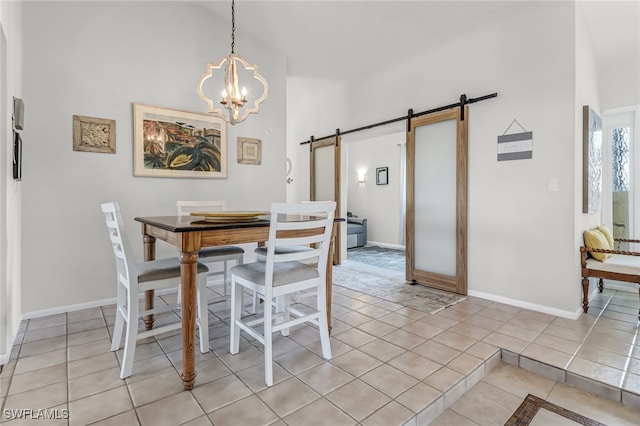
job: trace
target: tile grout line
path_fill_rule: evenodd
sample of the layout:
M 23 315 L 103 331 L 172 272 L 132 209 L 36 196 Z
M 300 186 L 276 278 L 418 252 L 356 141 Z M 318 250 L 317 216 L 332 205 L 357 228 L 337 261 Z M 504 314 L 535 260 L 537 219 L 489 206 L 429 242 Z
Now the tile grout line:
M 565 369 L 565 383 L 566 381 L 566 374 L 570 365 L 575 359 L 582 348 L 583 348 L 584 344 L 589 337 L 596 326 L 602 315 L 610 304 L 615 294 L 616 294 L 614 289 L 614 293 L 610 296 L 605 304 L 599 312 L 594 321 L 585 336 L 580 343 L 574 354 L 571 357 L 569 361 L 565 366 L 564 371 Z
M 629 367 L 631 363 L 632 357 L 636 343 L 639 339 L 640 327 L 636 327 L 636 331 L 627 355 L 627 359 L 625 363 L 624 369 L 620 384 L 620 388 L 624 390 L 624 383 L 626 379 L 629 372 Z M 640 312 L 638 319 L 640 323 Z M 617 292 L 613 294 L 617 294 L 618 290 L 614 290 Z M 613 295 L 612 297 L 611 301 L 613 299 Z M 621 396 L 622 399 L 622 393 Z
M 429 423 L 434 420 L 445 411 L 449 408 L 458 400 L 464 396 L 470 389 L 467 381 L 470 376 L 480 368 L 484 368 L 484 373 L 481 379 L 470 388 L 472 388 L 484 378 L 495 366 L 491 367 L 491 370 L 487 371 L 487 365 L 497 354 L 501 353 L 502 348 L 497 348 L 497 350 L 479 365 L 474 369 L 448 388 L 446 391 L 440 391 L 440 395 L 436 398 L 428 405 L 415 414 L 402 425 L 408 425 L 415 419 L 416 425 L 419 417 L 423 414 L 428 412 L 431 407 L 438 403 L 438 401 L 442 401 L 442 411 L 437 416 L 432 419 Z M 454 401 L 452 401 L 449 407 L 445 407 L 445 396 L 463 381 L 465 382 L 465 391 Z M 396 401 L 396 397 L 391 400 L 403 406 L 400 402 Z M 419 383 L 424 383 L 423 381 L 419 381 Z M 406 407 L 408 409 L 412 411 L 410 408 Z M 446 365 L 442 366 L 446 368 Z
M 604 318 L 604 313 L 607 307 L 611 304 L 616 293 L 615 289 L 612 296 L 610 296 L 604 306 L 596 316 L 596 318 L 589 328 L 587 333 L 578 347 L 576 354 L 584 344 L 586 340 L 589 336 L 598 323 L 601 317 Z M 470 385 L 469 378 L 473 373 L 477 371 L 478 368 L 484 368 L 485 370 L 483 377 L 487 374 L 486 368 L 487 368 L 489 360 L 493 359 L 497 352 L 497 351 L 485 360 L 483 362 L 481 366 L 477 366 L 474 370 L 467 375 L 462 378 L 462 379 L 452 386 L 446 391 L 448 392 L 456 386 L 462 381 L 465 380 L 465 392 L 458 397 L 460 397 L 470 390 L 469 385 Z M 68 346 L 69 342 L 68 325 L 68 318 L 65 313 L 65 325 L 66 329 L 65 338 L 67 350 L 65 356 L 66 356 L 67 364 L 69 363 L 69 355 Z M 431 403 L 428 407 L 426 407 L 418 413 L 414 413 L 414 414 L 408 422 L 411 423 L 412 419 L 417 419 L 417 416 L 432 405 Z M 109 334 L 110 334 L 110 329 L 105 318 L 105 314 L 104 310 L 101 310 L 101 314 L 103 319 L 105 319 L 105 325 Z M 22 343 L 26 337 L 26 333 L 29 328 L 29 322 L 27 322 L 27 326 L 25 328 L 25 333 L 24 331 L 21 341 L 22 339 Z M 443 399 L 442 403 L 444 409 L 444 397 L 446 396 L 446 392 L 444 392 L 435 400 Z M 164 356 L 169 357 L 164 347 L 158 343 Z M 634 337 L 634 343 L 638 338 L 639 334 L 637 328 Z M 319 399 L 324 399 L 331 404 L 331 401 L 327 400 L 324 395 L 320 394 Z M 19 348 L 18 353 L 21 353 L 24 348 L 23 348 L 21 343 Z M 401 403 L 396 400 L 396 398 L 391 398 L 391 400 L 396 402 L 404 407 Z M 217 356 L 210 348 L 210 352 L 216 357 L 219 358 L 218 354 Z M 547 330 L 551 323 L 549 323 L 543 330 Z M 67 392 L 71 391 L 67 382 Z M 67 396 L 67 406 L 69 406 L 69 399 Z M 68 378 L 69 371 L 67 367 L 67 380 Z M 131 393 L 129 391 L 129 396 L 132 401 Z M 173 366 L 175 371 L 177 371 L 175 364 Z M 349 414 L 343 411 L 347 416 L 351 417 Z M 520 357 L 527 358 L 519 354 L 517 355 Z M 376 412 L 369 414 L 368 418 Z M 573 359 L 577 356 L 573 354 L 572 359 Z M 382 407 L 375 411 L 378 412 Z M 376 320 L 376 318 L 372 318 L 372 320 Z M 223 319 L 221 323 L 225 323 Z M 232 374 L 236 374 L 236 373 L 232 371 Z M 156 342 L 157 344 L 157 339 L 154 339 Z M 383 363 L 388 364 L 386 361 Z M 281 419 L 278 415 L 277 418 Z M 138 421 L 141 420 L 137 417 Z M 403 329 L 400 326 L 399 329 Z M 481 339 L 477 341 L 483 341 Z M 632 345 L 632 351 L 633 349 L 633 343 Z M 137 409 L 136 411 L 136 417 L 137 415 Z M 207 414 L 205 411 L 205 417 Z M 502 349 L 498 349 L 499 350 L 503 351 Z M 352 328 L 357 328 L 356 326 Z M 570 362 L 566 365 L 568 366 Z M 477 380 L 476 384 L 479 382 Z M 19 358 L 19 354 L 18 356 L 17 358 Z M 13 377 L 13 373 L 12 375 L 11 377 Z M 136 409 L 134 406 L 134 410 Z M 380 338 L 382 337 L 377 337 Z M 431 339 L 426 339 L 429 340 Z M 356 349 L 358 348 L 353 348 Z M 462 351 L 465 352 L 467 351 Z M 539 362 L 541 361 L 536 361 Z M 566 374 L 566 369 L 565 372 Z M 299 407 L 302 408 L 304 407 Z M 114 416 L 109 416 L 112 417 Z
M 596 317 L 594 321 L 587 334 L 578 347 L 575 353 L 565 368 L 565 384 L 566 382 L 566 375 L 569 371 L 568 369 L 570 365 L 575 359 L 578 353 L 583 348 L 586 341 L 590 336 L 592 332 L 602 317 L 607 308 L 611 305 L 613 300 L 615 296 L 619 290 L 613 290 L 613 292 L 604 305 Z M 620 403 L 622 403 L 622 396 L 624 380 L 626 375 L 627 368 L 630 361 L 631 352 L 630 352 L 627 357 L 624 370 L 622 370 L 622 375 L 619 383 L 617 387 L 620 389 Z M 635 343 L 637 336 L 637 330 L 630 349 L 629 351 L 633 351 L 633 346 Z M 587 377 L 587 379 L 593 380 L 593 381 L 606 384 L 606 383 L 595 380 Z M 580 375 L 581 377 L 585 376 Z
M 569 384 L 567 380 L 567 374 L 570 373 L 594 383 L 603 385 L 616 390 L 620 394 L 616 402 L 617 402 L 624 406 L 628 406 L 623 403 L 623 392 L 628 392 L 623 387 L 623 380 L 627 372 L 626 369 L 622 371 L 623 375 L 620 384 L 616 387 L 600 381 L 569 371 L 568 368 L 571 363 L 576 357 L 579 350 L 583 347 L 584 343 L 591 333 L 607 308 L 612 302 L 613 299 L 618 290 L 613 290 L 614 292 L 608 299 L 604 306 L 597 315 L 587 334 L 580 344 L 574 355 L 564 368 L 557 367 L 521 354 L 519 353 L 515 354 L 518 358 L 518 367 L 539 374 L 541 374 L 521 366 L 520 360 L 523 358 L 536 362 L 554 369 L 562 371 L 563 377 L 563 381 L 559 382 L 594 395 L 598 395 L 591 391 Z M 637 328 L 631 348 L 632 351 L 638 336 L 638 329 Z M 627 364 L 631 361 L 630 355 L 627 359 Z

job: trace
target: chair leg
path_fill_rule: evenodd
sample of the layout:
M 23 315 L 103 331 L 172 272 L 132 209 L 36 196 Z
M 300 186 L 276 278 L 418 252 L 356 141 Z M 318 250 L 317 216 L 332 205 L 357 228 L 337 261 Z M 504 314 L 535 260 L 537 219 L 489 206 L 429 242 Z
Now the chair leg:
M 131 375 L 134 361 L 137 337 L 138 323 L 139 311 L 137 298 L 133 298 L 129 297 L 127 309 L 128 317 L 126 327 L 126 333 L 120 378 L 125 379 Z
M 329 335 L 329 334 L 326 305 L 326 294 L 323 289 L 318 289 L 317 296 L 317 309 L 319 313 L 318 322 L 321 341 L 321 345 L 324 359 L 328 360 L 332 358 Z M 322 285 L 324 285 L 324 279 Z
M 588 277 L 583 277 L 582 279 L 583 295 L 583 301 L 582 305 L 583 309 L 583 312 L 586 313 L 588 312 L 588 303 L 589 285 L 589 281 Z
M 118 284 L 118 291 L 116 311 L 116 315 L 113 334 L 112 336 L 111 351 L 116 351 L 120 348 L 121 338 L 122 340 L 123 326 L 125 321 L 124 314 L 122 310 L 125 303 L 123 294 L 122 288 L 120 284 Z
M 207 279 L 205 274 L 198 277 L 198 290 L 197 294 L 198 304 L 198 319 L 200 342 L 200 349 L 201 353 L 205 353 L 209 351 L 209 339 L 208 316 Z
M 227 280 L 228 280 L 228 262 L 226 259 L 223 263 L 223 296 L 227 297 L 228 295 L 228 286 L 229 284 Z
M 265 382 L 268 387 L 273 386 L 273 351 L 272 312 L 272 304 L 265 299 L 263 308 L 264 310 L 264 330 L 263 334 L 264 344 L 264 358 L 265 378 Z
M 237 354 L 239 351 L 239 347 L 240 329 L 237 324 L 237 323 L 241 318 L 242 307 L 240 306 L 241 302 L 241 297 L 240 293 L 244 291 L 243 287 L 237 284 L 235 276 L 232 276 L 231 283 L 231 307 L 230 330 L 230 354 Z
M 291 302 L 292 304 L 291 296 L 287 294 L 288 295 L 283 295 L 277 298 L 277 304 L 279 312 L 282 312 L 283 316 L 282 322 L 286 323 L 290 320 L 291 316 L 290 307 Z M 281 331 L 282 336 L 289 336 L 289 327 Z
M 121 339 L 123 330 L 124 318 L 119 308 L 117 310 L 114 327 L 111 346 L 110 351 L 117 351 L 120 347 Z
M 254 314 L 257 313 L 258 303 L 258 296 L 257 292 L 254 291 L 253 295 L 252 308 L 252 312 L 250 312 Z

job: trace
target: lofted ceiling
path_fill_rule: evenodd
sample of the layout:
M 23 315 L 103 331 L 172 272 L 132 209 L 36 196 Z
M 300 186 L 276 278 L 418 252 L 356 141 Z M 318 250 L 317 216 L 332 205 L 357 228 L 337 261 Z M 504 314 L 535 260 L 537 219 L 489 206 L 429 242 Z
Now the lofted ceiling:
M 236 46 L 238 52 L 242 53 L 242 32 L 248 32 L 287 54 L 288 62 L 288 75 L 322 78 L 351 78 L 361 74 L 363 70 L 373 71 L 386 66 L 390 59 L 411 57 L 417 49 L 424 50 L 445 43 L 462 32 L 488 24 L 497 17 L 528 5 L 526 1 L 491 1 L 475 0 L 423 1 L 337 0 L 333 1 L 293 0 L 284 1 L 262 0 L 236 0 Z M 581 3 L 598 61 L 603 63 L 612 58 L 626 55 L 640 63 L 640 0 L 608 0 L 600 1 L 586 0 Z M 229 21 L 231 16 L 231 0 L 214 0 L 210 1 L 194 1 Z

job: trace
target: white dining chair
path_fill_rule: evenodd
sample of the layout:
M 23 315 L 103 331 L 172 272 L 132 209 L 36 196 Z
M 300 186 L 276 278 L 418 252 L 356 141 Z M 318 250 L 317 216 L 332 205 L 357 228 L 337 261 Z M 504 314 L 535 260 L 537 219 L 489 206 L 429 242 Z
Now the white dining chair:
M 281 246 L 276 248 L 276 254 L 281 254 L 292 253 L 302 251 L 310 250 L 310 246 Z M 267 246 L 258 246 L 254 250 L 257 260 L 261 261 L 265 261 L 267 254 Z M 258 308 L 258 299 L 262 299 L 260 295 L 254 293 L 252 305 L 252 312 L 255 313 Z M 302 203 L 314 203 L 323 202 L 325 201 L 302 201 Z M 300 300 L 300 297 L 295 300 Z M 305 294 L 304 297 L 309 296 Z
M 118 202 L 110 202 L 101 204 L 116 262 L 117 294 L 116 316 L 110 351 L 119 350 L 123 332 L 126 325 L 126 333 L 120 378 L 124 379 L 132 374 L 133 365 L 137 340 L 179 329 L 182 325 L 178 317 L 176 322 L 156 327 L 150 330 L 138 332 L 139 319 L 144 316 L 175 310 L 180 307 L 179 303 L 164 305 L 147 310 L 140 310 L 139 299 L 145 291 L 165 289 L 173 287 L 179 289 L 181 278 L 179 258 L 168 258 L 136 263 L 124 226 Z M 209 351 L 209 344 L 206 275 L 208 267 L 198 261 L 197 267 L 198 277 L 197 302 L 197 313 L 200 343 L 200 349 L 202 353 Z
M 205 247 L 199 250 L 198 255 L 199 260 L 209 266 L 208 281 L 208 285 L 214 284 L 214 277 L 223 275 L 223 295 L 228 296 L 229 279 L 228 275 L 230 262 L 234 262 L 238 265 L 243 264 L 245 252 L 243 248 L 236 246 L 231 245 L 227 246 L 219 246 Z M 188 216 L 193 212 L 203 212 L 222 211 L 226 210 L 226 201 L 176 201 L 177 213 L 178 216 Z M 214 270 L 216 264 L 222 263 L 222 270 Z
M 231 269 L 231 315 L 230 354 L 237 354 L 239 350 L 240 331 L 243 330 L 264 345 L 265 383 L 270 387 L 273 383 L 272 336 L 274 332 L 281 331 L 283 335 L 288 335 L 289 327 L 306 322 L 310 322 L 318 327 L 320 335 L 323 356 L 326 360 L 331 358 L 331 353 L 326 306 L 326 268 L 333 224 L 336 203 L 332 201 L 320 203 L 302 203 L 298 204 L 272 203 L 269 236 L 266 246 L 267 252 L 265 260 L 236 266 Z M 245 288 L 264 296 L 265 301 L 262 315 L 257 318 L 251 316 L 246 320 L 242 318 L 242 295 Z M 316 309 L 311 312 L 302 312 L 291 306 L 290 296 L 298 291 L 315 289 L 317 297 Z M 279 247 L 312 245 L 308 250 L 288 252 L 278 252 Z M 258 328 L 262 323 L 262 334 Z

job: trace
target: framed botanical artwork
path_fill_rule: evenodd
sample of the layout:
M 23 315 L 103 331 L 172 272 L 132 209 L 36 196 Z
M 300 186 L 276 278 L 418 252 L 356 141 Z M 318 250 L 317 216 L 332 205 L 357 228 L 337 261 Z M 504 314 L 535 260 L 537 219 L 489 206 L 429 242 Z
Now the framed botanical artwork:
M 583 213 L 598 213 L 601 209 L 602 187 L 602 147 L 603 141 L 601 120 L 597 113 L 586 104 L 583 108 Z
M 73 115 L 73 151 L 79 151 L 116 154 L 116 141 L 115 137 L 116 129 L 116 124 L 115 120 L 82 116 L 78 115 Z
M 260 165 L 262 155 L 261 140 L 252 138 L 238 137 L 237 142 L 237 151 L 238 163 L 245 164 Z
M 388 167 L 379 167 L 381 168 L 376 168 L 376 184 L 379 185 L 387 185 L 388 183 Z
M 134 153 L 134 176 L 183 178 L 227 178 L 227 144 L 226 123 L 221 119 L 204 113 L 133 103 Z

